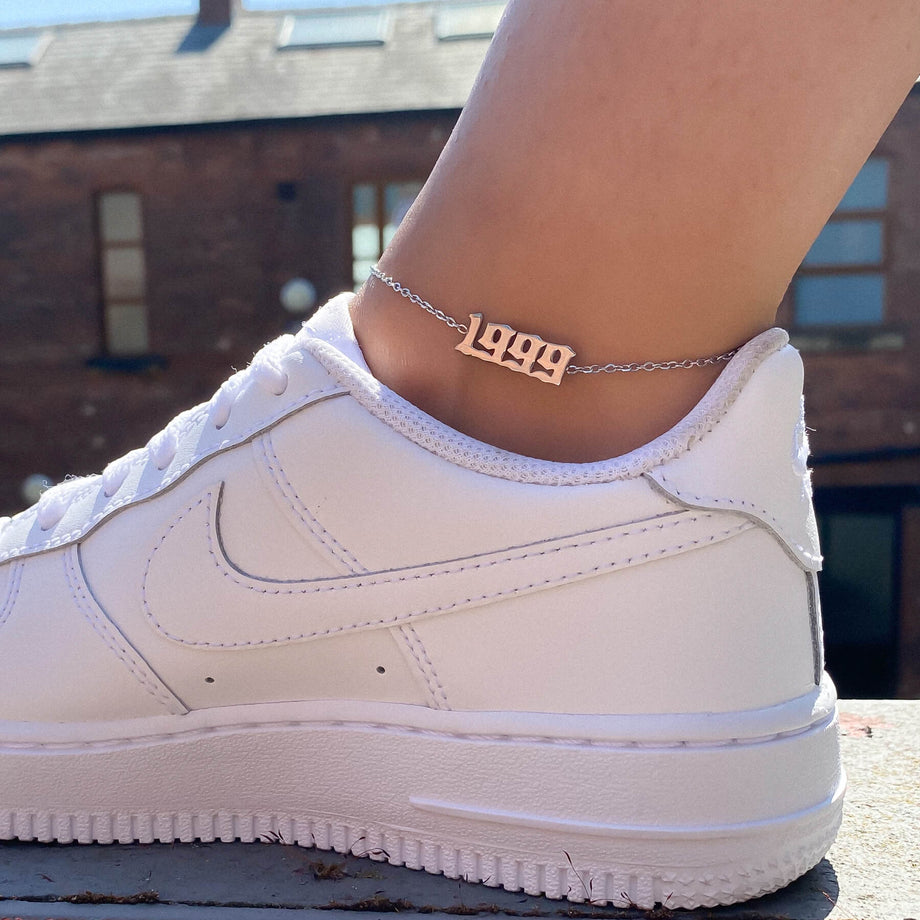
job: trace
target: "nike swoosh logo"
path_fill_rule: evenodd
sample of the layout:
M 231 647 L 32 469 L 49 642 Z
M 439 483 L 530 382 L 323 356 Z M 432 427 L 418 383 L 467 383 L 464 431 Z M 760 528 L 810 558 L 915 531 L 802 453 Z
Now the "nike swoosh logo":
M 411 567 L 302 580 L 274 580 L 245 573 L 227 557 L 220 539 L 220 496 L 223 483 L 217 483 L 184 510 L 165 529 L 146 561 L 143 583 L 143 607 L 149 622 L 159 634 L 190 647 L 221 649 L 255 647 L 320 638 L 352 630 L 398 626 L 424 616 L 431 616 L 547 589 L 678 554 L 728 539 L 758 525 L 746 518 L 726 512 L 682 511 L 640 522 L 511 547 L 498 551 Z M 191 578 L 176 577 L 182 571 L 193 573 Z

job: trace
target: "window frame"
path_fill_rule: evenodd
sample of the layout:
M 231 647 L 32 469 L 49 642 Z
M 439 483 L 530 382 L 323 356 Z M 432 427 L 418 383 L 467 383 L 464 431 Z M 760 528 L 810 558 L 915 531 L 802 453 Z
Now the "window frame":
M 835 209 L 824 226 L 873 221 L 881 225 L 881 249 L 879 262 L 853 262 L 831 265 L 806 265 L 807 254 L 797 269 L 789 287 L 790 299 L 791 327 L 794 332 L 806 336 L 838 333 L 845 337 L 850 333 L 869 333 L 884 329 L 888 315 L 889 279 L 891 244 L 890 197 L 892 165 L 891 158 L 884 154 L 873 154 L 865 162 L 882 161 L 886 164 L 885 203 L 883 207 Z M 882 282 L 881 313 L 879 321 L 811 323 L 799 321 L 798 284 L 802 279 L 838 277 L 849 278 L 879 276 Z
M 355 275 L 355 264 L 357 260 L 354 253 L 353 235 L 355 227 L 355 189 L 360 186 L 372 186 L 374 190 L 374 200 L 379 258 L 385 248 L 384 236 L 386 225 L 386 188 L 393 185 L 418 184 L 420 192 L 426 181 L 428 176 L 396 174 L 388 174 L 382 177 L 352 177 L 348 184 L 348 204 L 347 208 L 348 222 L 347 232 L 348 236 L 347 250 L 349 254 L 349 274 L 352 290 L 358 290 L 367 278 L 359 282 Z
M 149 290 L 146 241 L 148 236 L 144 203 L 144 197 L 140 191 L 134 188 L 118 186 L 98 190 L 93 197 L 96 252 L 96 267 L 99 298 L 100 350 L 101 356 L 106 359 L 131 362 L 150 354 L 149 303 Z M 106 257 L 111 251 L 139 251 L 142 267 L 141 292 L 139 296 L 111 296 L 107 290 Z M 128 240 L 106 240 L 103 211 L 105 198 L 117 195 L 131 195 L 136 197 L 138 205 L 139 237 Z M 143 349 L 124 349 L 113 346 L 112 309 L 120 306 L 141 307 L 143 320 Z
M 886 697 L 896 694 L 902 680 L 906 620 L 904 568 L 906 564 L 904 535 L 905 515 L 919 504 L 920 490 L 915 486 L 883 485 L 832 485 L 815 487 L 814 500 L 817 523 L 822 543 L 830 545 L 829 532 L 833 525 L 832 518 L 854 514 L 867 514 L 888 518 L 893 526 L 890 562 L 890 628 L 883 642 L 870 643 L 848 640 L 838 628 L 839 615 L 845 611 L 834 606 L 833 595 L 828 596 L 833 569 L 832 565 L 818 578 L 822 601 L 822 614 L 825 645 L 829 655 L 831 669 L 841 664 L 840 677 L 844 693 L 863 695 L 867 692 Z M 873 676 L 845 669 L 850 666 L 844 657 L 867 647 L 886 653 L 891 665 Z M 849 686 L 867 678 L 884 682 L 887 686 Z

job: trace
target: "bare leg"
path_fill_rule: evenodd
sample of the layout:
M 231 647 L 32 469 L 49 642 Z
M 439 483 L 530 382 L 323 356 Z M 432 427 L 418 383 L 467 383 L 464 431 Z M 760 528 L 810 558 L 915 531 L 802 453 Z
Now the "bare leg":
M 920 3 L 870 0 L 750 3 L 733 0 L 581 0 L 562 4 L 512 0 L 463 115 L 426 187 L 381 261 L 381 267 L 435 305 L 464 320 L 471 311 L 577 349 L 577 364 L 661 360 L 709 355 L 734 347 L 771 325 L 782 293 L 807 249 L 875 144 L 920 70 Z M 459 335 L 375 280 L 358 293 L 352 312 L 358 338 L 377 377 L 408 399 L 454 428 L 516 452 L 557 460 L 586 461 L 622 454 L 666 430 L 693 406 L 719 371 L 711 368 L 625 375 L 571 376 L 557 389 L 454 352 Z

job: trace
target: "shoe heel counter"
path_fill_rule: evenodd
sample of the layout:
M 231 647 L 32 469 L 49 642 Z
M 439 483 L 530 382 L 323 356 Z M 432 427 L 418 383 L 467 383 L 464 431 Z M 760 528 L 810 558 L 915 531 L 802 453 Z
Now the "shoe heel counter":
M 804 569 L 818 571 L 821 561 L 808 466 L 808 438 L 804 419 L 803 366 L 798 352 L 788 345 L 764 359 L 724 413 L 713 419 L 709 427 L 676 457 L 647 472 L 646 477 L 662 494 L 686 508 L 729 510 L 750 516 L 772 531 Z
M 443 688 L 445 705 L 454 709 L 494 709 L 579 713 L 662 713 L 738 711 L 775 705 L 811 691 L 820 677 L 820 622 L 812 576 L 795 563 L 770 531 L 755 525 L 738 535 L 717 544 L 538 593 L 414 623 L 416 634 Z

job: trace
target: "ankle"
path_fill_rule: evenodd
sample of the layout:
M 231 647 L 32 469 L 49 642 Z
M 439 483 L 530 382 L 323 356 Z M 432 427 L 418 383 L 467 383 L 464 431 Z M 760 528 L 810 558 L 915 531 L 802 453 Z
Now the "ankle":
M 380 283 L 367 284 L 352 301 L 351 313 L 356 335 L 372 373 L 385 385 L 443 423 L 474 438 L 518 454 L 559 462 L 591 462 L 621 455 L 639 447 L 670 429 L 694 407 L 718 376 L 724 364 L 648 372 L 565 376 L 560 386 L 552 386 L 486 362 L 474 361 L 455 349 L 463 335 L 411 305 Z

